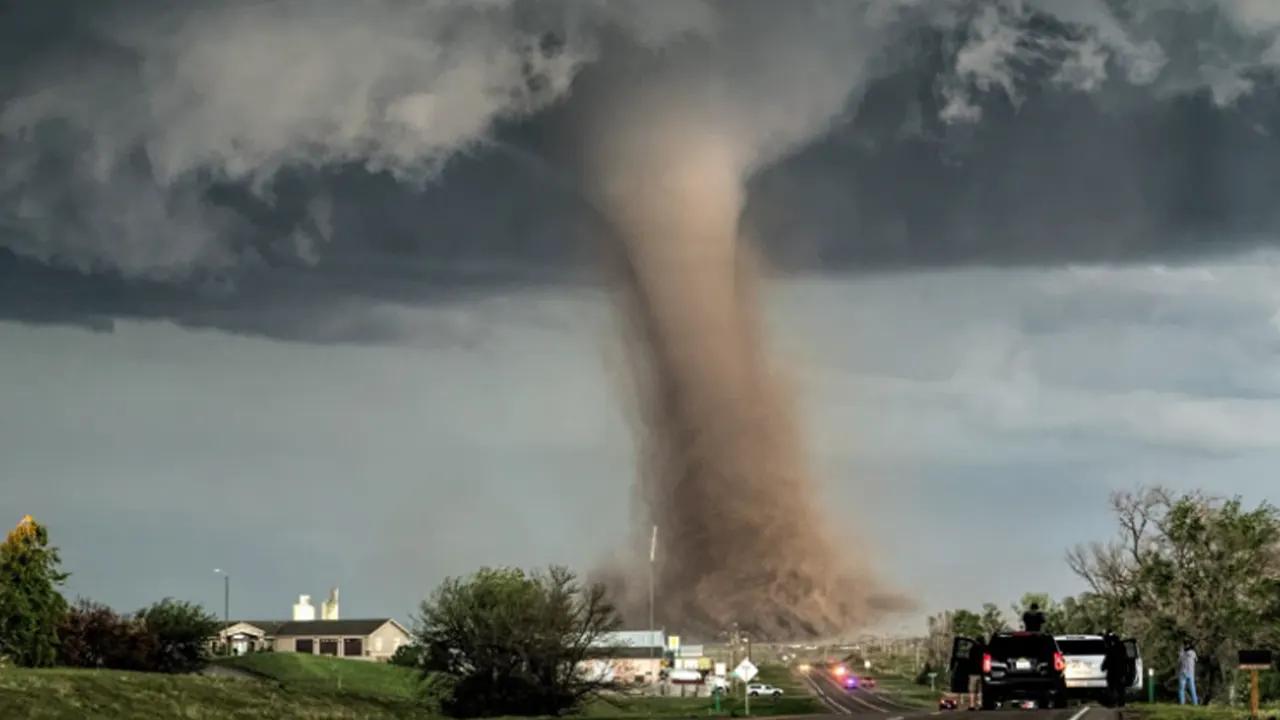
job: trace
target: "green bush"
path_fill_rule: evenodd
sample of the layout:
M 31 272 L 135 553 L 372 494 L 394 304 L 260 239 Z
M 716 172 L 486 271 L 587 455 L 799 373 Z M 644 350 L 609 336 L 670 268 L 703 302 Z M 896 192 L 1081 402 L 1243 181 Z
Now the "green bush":
M 394 665 L 402 667 L 417 669 L 422 667 L 424 663 L 424 654 L 422 646 L 415 643 L 400 646 L 391 657 L 389 662 Z
M 422 605 L 417 627 L 417 641 L 426 655 L 421 667 L 425 695 L 438 699 L 442 712 L 455 717 L 479 717 L 509 715 L 542 716 L 561 715 L 582 705 L 606 687 L 602 681 L 581 676 L 576 669 L 587 657 L 592 642 L 617 629 L 620 620 L 602 585 L 582 586 L 566 568 L 553 567 L 544 573 L 527 574 L 515 569 L 483 569 L 467 579 L 450 578 Z
M 148 655 L 145 670 L 154 672 L 177 673 L 193 672 L 204 667 L 208 661 L 207 641 L 216 634 L 219 624 L 215 617 L 196 604 L 166 599 L 136 613 L 136 620 L 141 623 L 152 642 Z

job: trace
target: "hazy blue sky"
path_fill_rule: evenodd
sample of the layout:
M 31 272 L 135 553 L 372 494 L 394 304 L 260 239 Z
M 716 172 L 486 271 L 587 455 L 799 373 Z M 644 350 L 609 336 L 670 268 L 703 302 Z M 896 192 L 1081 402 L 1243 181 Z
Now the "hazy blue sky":
M 50 525 L 73 576 L 68 589 L 127 609 L 168 594 L 222 607 L 217 566 L 232 569 L 234 615 L 282 616 L 298 593 L 321 595 L 330 584 L 341 585 L 347 615 L 406 614 L 439 579 L 485 564 L 565 563 L 585 569 L 626 541 L 632 458 L 616 336 L 607 296 L 590 290 L 514 294 L 423 309 L 382 307 L 410 329 L 404 347 L 317 346 L 182 329 L 165 323 L 120 323 L 114 333 L 0 324 L 0 362 L 12 380 L 0 386 L 0 471 L 9 521 L 29 511 Z M 1280 282 L 1280 257 L 1257 255 L 1179 267 L 1069 268 L 1049 271 L 971 270 L 778 284 L 769 295 L 776 348 L 790 363 L 831 517 L 844 532 L 846 552 L 872 556 L 890 581 L 921 598 L 925 608 L 1010 600 L 1026 589 L 1063 594 L 1081 589 L 1061 560 L 1069 544 L 1108 537 L 1107 492 L 1153 482 L 1280 502 L 1273 475 L 1280 458 Z

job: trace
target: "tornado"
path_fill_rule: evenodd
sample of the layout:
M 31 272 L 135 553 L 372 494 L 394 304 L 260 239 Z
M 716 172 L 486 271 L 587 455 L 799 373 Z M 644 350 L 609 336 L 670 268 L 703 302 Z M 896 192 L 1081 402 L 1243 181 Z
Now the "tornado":
M 762 313 L 760 259 L 738 233 L 749 149 L 731 127 L 678 111 L 646 112 L 644 101 L 626 106 L 593 136 L 589 177 L 601 212 L 614 227 L 615 271 L 619 312 L 629 350 L 639 464 L 636 491 L 636 547 L 647 550 L 651 526 L 660 526 L 654 573 L 659 598 L 654 611 L 661 626 L 711 638 L 735 625 L 764 640 L 834 636 L 869 621 L 898 603 L 869 571 L 838 552 L 831 522 L 821 510 L 784 369 L 769 352 Z M 631 626 L 647 622 L 648 554 L 643 551 L 613 575 L 616 593 Z

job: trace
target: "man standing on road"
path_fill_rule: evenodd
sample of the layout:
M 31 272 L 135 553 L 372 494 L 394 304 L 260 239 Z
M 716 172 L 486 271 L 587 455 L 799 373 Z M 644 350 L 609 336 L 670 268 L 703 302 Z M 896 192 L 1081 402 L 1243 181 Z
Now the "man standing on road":
M 1038 603 L 1032 603 L 1028 611 L 1024 613 L 1023 617 L 1024 629 L 1028 632 L 1041 632 L 1045 622 L 1045 615 L 1040 609 Z
M 985 649 L 982 645 L 975 643 L 971 649 L 969 666 L 968 687 L 969 710 L 976 711 L 981 709 L 982 671 Z
M 1109 704 L 1118 707 L 1124 707 L 1127 693 L 1126 681 L 1129 674 L 1129 661 L 1125 647 L 1118 637 L 1114 633 L 1108 632 L 1105 637 L 1105 653 L 1102 668 L 1106 675 Z
M 1192 645 L 1189 641 L 1184 647 L 1179 659 L 1179 704 L 1186 704 L 1186 692 L 1189 685 L 1192 705 L 1199 705 L 1195 679 L 1197 655 Z

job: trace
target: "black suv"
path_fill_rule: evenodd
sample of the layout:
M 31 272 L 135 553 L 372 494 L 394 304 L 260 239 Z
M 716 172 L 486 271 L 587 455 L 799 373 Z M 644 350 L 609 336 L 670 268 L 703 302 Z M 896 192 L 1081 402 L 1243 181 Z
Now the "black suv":
M 994 634 L 986 645 L 971 638 L 955 637 L 950 668 L 952 692 L 968 692 L 970 676 L 981 677 L 982 709 L 995 709 L 999 704 L 1012 699 L 1033 700 L 1041 707 L 1066 707 L 1065 660 L 1053 636 L 1041 633 L 1007 632 Z

